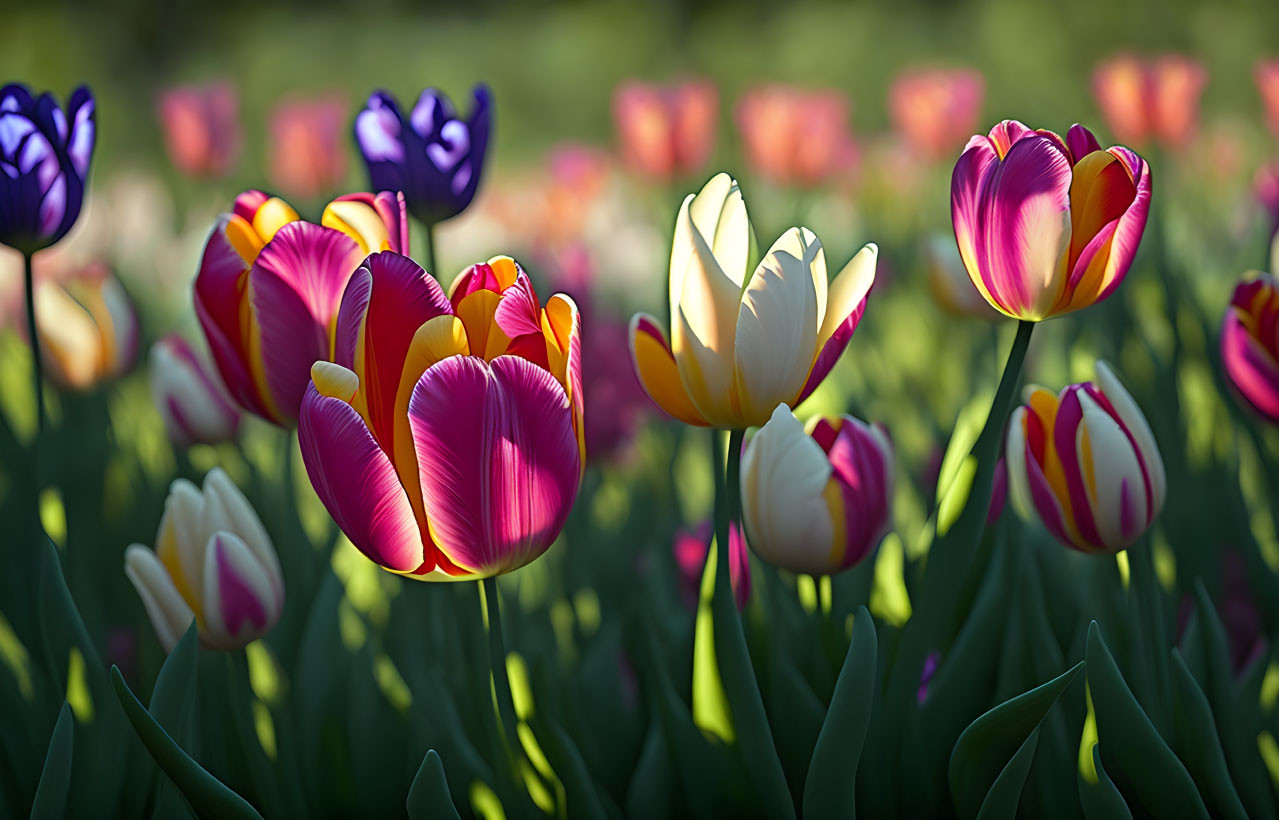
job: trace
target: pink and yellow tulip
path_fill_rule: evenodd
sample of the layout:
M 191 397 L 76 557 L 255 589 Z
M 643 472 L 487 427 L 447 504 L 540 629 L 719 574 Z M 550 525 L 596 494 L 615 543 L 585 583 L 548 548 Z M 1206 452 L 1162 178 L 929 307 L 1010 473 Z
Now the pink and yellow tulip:
M 714 85 L 705 81 L 692 81 L 665 87 L 630 81 L 618 86 L 613 98 L 613 110 L 623 161 L 636 172 L 660 180 L 685 177 L 702 172 L 714 148 L 716 129 L 718 94 Z
M 1035 385 L 1026 389 L 1026 405 L 1015 409 L 1010 419 L 1006 454 L 1010 497 L 1017 512 L 1027 520 L 1036 516 L 1060 543 L 1084 552 L 1116 553 L 1130 547 L 1144 534 L 1161 511 L 1166 496 L 1166 478 L 1162 459 L 1150 428 L 1140 409 L 1104 361 L 1096 362 L 1097 381 L 1067 386 L 1058 395 Z
M 1119 55 L 1099 65 L 1093 76 L 1093 91 L 1108 126 L 1117 140 L 1138 145 L 1156 142 L 1169 149 L 1181 149 L 1193 137 L 1198 124 L 1199 100 L 1208 77 L 1201 64 L 1183 55 L 1169 54 L 1145 61 L 1133 55 Z
M 1254 279 L 1240 283 L 1236 288 L 1223 322 L 1220 341 L 1220 350 L 1225 373 L 1231 385 L 1244 402 L 1262 417 L 1274 424 L 1279 424 L 1279 280 L 1274 275 L 1262 273 Z
M 407 219 L 402 199 L 391 193 L 344 195 L 326 206 L 320 224 L 303 221 L 286 202 L 258 191 L 248 191 L 237 197 L 232 214 L 224 214 L 207 240 L 194 288 L 195 309 L 223 383 L 234 400 L 246 410 L 281 426 L 294 426 L 313 362 L 330 360 L 339 302 L 348 279 L 368 254 L 382 250 L 408 251 Z
M 894 470 L 892 446 L 884 430 L 847 415 L 833 420 L 818 419 L 808 434 L 786 405 L 778 405 L 769 421 L 751 439 L 742 458 L 742 510 L 748 546 L 763 560 L 789 571 L 817 576 L 847 570 L 868 556 L 890 528 Z
M 982 105 L 985 85 L 981 72 L 965 69 L 912 69 L 904 72 L 894 80 L 889 90 L 889 112 L 894 128 L 916 154 L 932 159 L 946 156 L 963 144 L 976 126 Z
M 994 308 L 1013 318 L 1035 322 L 1074 311 L 1104 300 L 1119 286 L 1130 267 L 1146 225 L 1151 195 L 1151 177 L 1148 163 L 1124 146 L 1102 150 L 1092 133 L 1080 125 L 1073 126 L 1064 140 L 1051 131 L 1029 129 L 1019 122 L 1006 120 L 995 126 L 987 136 L 973 136 L 953 170 L 951 196 L 952 219 L 960 253 L 974 286 Z
M 748 91 L 736 105 L 735 118 L 743 139 L 746 157 L 752 169 L 763 178 L 776 185 L 814 186 L 827 183 L 834 174 L 847 170 L 857 162 L 857 148 L 848 126 L 849 104 L 843 93 L 832 89 L 809 91 L 783 85 L 767 85 Z
M 1279 138 L 1279 58 L 1258 61 L 1254 68 L 1254 75 L 1257 87 L 1263 103 L 1267 125 L 1275 136 Z
M 35 319 L 40 338 L 42 358 L 49 380 L 65 389 L 87 390 L 108 379 L 119 377 L 128 371 L 136 361 L 139 332 L 137 316 L 132 303 L 119 282 L 103 264 L 95 263 L 82 267 L 63 267 L 60 262 L 52 268 L 40 264 L 43 271 L 35 290 Z
M 646 392 L 664 412 L 691 425 L 738 429 L 764 424 L 779 402 L 793 407 L 806 398 L 825 378 L 848 343 L 861 318 L 875 273 L 877 247 L 868 243 L 829 285 L 821 241 L 808 229 L 794 227 L 777 240 L 750 277 L 747 268 L 752 229 L 737 182 L 722 172 L 711 179 L 699 194 L 686 197 L 676 222 L 670 268 L 670 320 L 673 329 L 669 338 L 656 319 L 641 312 L 631 321 L 631 350 L 635 369 Z
M 541 306 L 526 274 L 512 259 L 503 256 L 469 268 L 456 279 L 447 297 L 437 282 L 409 258 L 388 251 L 368 257 L 347 286 L 337 318 L 334 362 L 316 362 L 301 410 L 299 437 L 307 472 L 320 499 L 355 546 L 383 568 L 421 580 L 467 580 L 516 570 L 541 555 L 558 536 L 576 496 L 584 464 L 580 321 L 575 303 L 560 293 Z

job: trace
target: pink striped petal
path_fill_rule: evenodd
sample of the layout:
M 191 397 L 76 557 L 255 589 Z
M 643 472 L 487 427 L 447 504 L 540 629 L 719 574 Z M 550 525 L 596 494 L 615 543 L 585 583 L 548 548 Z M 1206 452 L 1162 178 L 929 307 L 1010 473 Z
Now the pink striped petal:
M 341 232 L 305 222 L 292 222 L 283 226 L 260 253 L 249 274 L 250 302 L 261 330 L 263 365 L 268 385 L 281 412 L 295 419 L 310 378 L 310 367 L 316 361 L 328 361 L 330 354 L 330 332 L 347 282 L 360 263 L 359 248 L 352 239 Z
M 568 397 L 550 373 L 517 356 L 501 356 L 488 363 L 474 356 L 445 359 L 425 372 L 415 389 L 408 409 L 418 458 L 426 513 L 441 550 L 455 563 L 481 575 L 499 574 L 521 567 L 543 553 L 560 533 L 579 488 L 580 458 Z
M 866 305 L 866 297 L 863 296 L 822 347 L 818 354 L 808 378 L 803 387 L 795 404 L 801 404 L 825 379 L 849 343 L 864 313 Z
M 859 562 L 878 544 L 890 525 L 892 482 L 893 472 L 886 437 L 861 421 L 850 417 L 845 417 L 839 432 L 827 453 L 834 478 L 839 484 L 843 498 L 845 542 L 841 568 L 850 567 Z
M 1065 478 L 1071 513 L 1076 529 L 1084 541 L 1100 548 L 1103 543 L 1095 522 L 1092 504 L 1083 476 L 1080 453 L 1080 428 L 1083 422 L 1083 409 L 1077 393 L 1084 389 L 1084 385 L 1072 385 L 1063 391 L 1052 431 L 1054 445 L 1062 466 Z
M 423 565 L 424 548 L 417 522 L 405 491 L 391 462 L 376 442 L 358 413 L 342 400 L 323 396 L 312 386 L 307 388 L 299 420 L 299 443 L 309 478 L 317 494 L 339 527 L 359 550 L 377 564 L 397 572 L 413 572 Z
M 1227 311 L 1221 334 L 1220 347 L 1224 371 L 1239 396 L 1258 413 L 1272 423 L 1279 424 L 1279 361 L 1272 352 L 1266 350 L 1258 339 L 1251 335 L 1239 316 L 1236 307 L 1231 307 Z M 1236 300 L 1240 297 L 1237 291 Z
M 353 201 L 362 203 L 376 211 L 386 227 L 390 246 L 389 250 L 404 254 L 409 253 L 409 242 L 408 219 L 405 200 L 402 193 L 396 192 L 385 191 L 375 194 L 362 192 L 343 195 L 335 198 L 333 202 Z
M 1073 124 L 1067 135 L 1066 143 L 1072 157 L 1072 165 L 1077 163 L 1090 153 L 1101 150 L 1099 142 L 1089 129 L 1079 124 Z

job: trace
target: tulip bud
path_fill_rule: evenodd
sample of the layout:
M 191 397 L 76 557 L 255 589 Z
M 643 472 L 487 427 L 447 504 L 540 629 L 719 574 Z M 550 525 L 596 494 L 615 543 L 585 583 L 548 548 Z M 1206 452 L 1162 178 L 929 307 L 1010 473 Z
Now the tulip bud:
M 1279 424 L 1279 279 L 1269 274 L 1260 274 L 1256 279 L 1240 283 L 1236 288 L 1223 322 L 1220 345 L 1224 373 L 1239 397 L 1259 415 L 1274 424 Z
M 623 159 L 629 167 L 638 173 L 660 180 L 691 175 L 703 169 L 714 147 L 718 94 L 714 85 L 705 81 L 694 81 L 668 87 L 661 87 L 635 82 L 623 82 L 614 92 L 613 111 Z
M 234 87 L 226 82 L 174 87 L 163 93 L 158 106 L 159 119 L 164 131 L 165 148 L 175 167 L 184 174 L 195 177 L 218 177 L 230 170 L 238 155 L 241 142 L 241 129 L 237 113 L 238 101 Z
M 240 649 L 268 632 L 278 622 L 284 603 L 284 584 L 278 556 L 254 509 L 219 467 L 208 472 L 202 490 L 183 478 L 172 483 L 153 551 L 139 544 L 130 545 L 125 554 L 125 572 L 139 594 L 164 648 L 170 652 L 192 621 L 196 621 L 201 645 L 212 650 Z
M 150 353 L 150 382 L 154 402 L 164 421 L 167 434 L 176 446 L 184 448 L 196 443 L 213 444 L 233 440 L 238 432 L 240 413 L 227 399 L 222 389 L 210 376 L 206 366 L 186 340 L 174 333 L 154 343 Z
M 1097 385 L 1090 382 L 1067 386 L 1058 396 L 1041 387 L 1027 387 L 1027 405 L 1015 409 L 1010 420 L 1006 454 L 1010 497 L 1020 516 L 1029 520 L 1034 512 L 1052 535 L 1064 544 L 1084 552 L 1116 553 L 1129 547 L 1144 534 L 1162 508 L 1166 493 L 1166 478 L 1163 463 L 1150 428 L 1141 411 L 1104 361 L 1096 362 Z
M 348 118 L 346 105 L 341 96 L 336 94 L 312 100 L 285 100 L 277 104 L 270 117 L 270 131 L 271 141 L 269 170 L 272 183 L 282 191 L 296 197 L 311 198 L 332 190 L 345 179 L 347 172 L 344 128 Z
M 64 389 L 87 390 L 102 381 L 120 376 L 131 368 L 136 358 L 138 342 L 138 322 L 133 306 L 119 281 L 101 264 L 94 263 L 79 269 L 53 272 L 39 280 L 35 291 L 36 325 L 40 337 L 42 358 L 50 380 Z
M 869 555 L 889 529 L 893 483 L 892 447 L 884 430 L 849 416 L 817 421 L 809 435 L 787 406 L 781 404 L 748 444 L 742 460 L 742 509 L 748 545 L 761 559 L 789 571 L 820 576 L 850 568 Z

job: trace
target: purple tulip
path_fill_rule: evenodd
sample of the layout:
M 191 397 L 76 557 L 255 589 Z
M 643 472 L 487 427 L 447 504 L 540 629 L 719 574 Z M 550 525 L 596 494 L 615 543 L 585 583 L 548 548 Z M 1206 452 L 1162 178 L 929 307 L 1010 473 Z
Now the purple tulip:
M 66 109 L 61 108 L 49 92 L 34 98 L 26 86 L 11 83 L 0 90 L 0 168 L 4 172 L 0 179 L 0 242 L 25 254 L 30 254 L 54 244 L 68 232 L 79 216 L 95 138 L 95 103 L 89 90 L 83 86 L 72 92 Z
M 425 89 L 406 118 L 394 98 L 385 91 L 374 92 L 355 120 L 355 138 L 369 171 L 372 187 L 377 191 L 403 192 L 409 212 L 424 224 L 431 225 L 456 215 L 466 208 L 474 197 L 482 170 L 492 122 L 491 93 L 482 83 L 473 90 L 474 105 L 468 118 L 459 117 L 448 98 L 433 88 Z

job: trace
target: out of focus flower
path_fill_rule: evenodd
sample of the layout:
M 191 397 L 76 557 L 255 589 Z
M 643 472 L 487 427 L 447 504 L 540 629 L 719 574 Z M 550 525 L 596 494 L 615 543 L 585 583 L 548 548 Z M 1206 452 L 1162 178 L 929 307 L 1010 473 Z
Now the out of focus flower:
M 186 447 L 197 443 L 212 444 L 233 440 L 238 432 L 240 413 L 225 396 L 221 386 L 210 376 L 206 365 L 187 341 L 179 335 L 171 334 L 154 343 L 150 352 L 150 383 L 154 402 L 164 421 L 166 432 L 175 446 Z
M 696 606 L 712 534 L 712 522 L 706 521 L 701 524 L 695 532 L 682 529 L 677 532 L 673 544 L 673 552 L 679 572 L 681 597 L 688 608 L 692 609 Z M 729 564 L 731 585 L 739 611 L 744 609 L 749 600 L 752 587 L 748 553 L 744 540 L 735 521 L 730 525 L 729 548 Z
M 492 123 L 492 101 L 488 86 L 480 85 L 473 90 L 473 106 L 468 118 L 459 117 L 447 96 L 432 88 L 424 90 L 408 116 L 403 116 L 395 99 L 385 91 L 374 92 L 355 119 L 355 138 L 367 166 L 373 189 L 380 191 L 403 192 L 411 215 L 429 226 L 456 215 L 471 203 L 481 176 Z
M 1279 158 L 1259 167 L 1254 177 L 1254 192 L 1258 201 L 1264 208 L 1269 216 L 1270 230 L 1270 235 L 1274 236 L 1279 233 Z
M 407 252 L 408 236 L 403 201 L 392 194 L 352 194 L 339 197 L 325 208 L 320 225 L 303 221 L 286 202 L 258 191 L 247 191 L 236 198 L 232 213 L 224 214 L 207 240 L 194 288 L 195 309 L 221 378 L 232 398 L 246 410 L 282 426 L 293 426 L 315 361 L 329 361 L 339 301 L 351 275 L 369 253 L 387 249 Z
M 889 113 L 895 129 L 918 154 L 934 159 L 950 155 L 964 143 L 976 127 L 983 101 L 985 84 L 979 71 L 968 69 L 911 69 L 900 74 L 889 89 Z
M 171 652 L 194 618 L 202 647 L 217 650 L 238 650 L 269 632 L 280 618 L 284 602 L 284 581 L 276 550 L 252 506 L 219 467 L 207 473 L 202 490 L 183 478 L 172 483 L 153 551 L 139 544 L 132 544 L 125 552 L 125 572 L 142 599 L 162 647 Z
M 973 285 L 953 237 L 947 236 L 932 236 L 927 239 L 924 249 L 928 270 L 930 292 L 938 305 L 946 313 L 958 316 L 968 316 L 987 319 L 996 319 L 1000 316 Z
M 719 95 L 714 85 L 707 81 L 693 81 L 667 86 L 628 81 L 618 85 L 613 98 L 613 113 L 624 162 L 637 173 L 663 181 L 691 176 L 703 171 L 714 148 Z
M 676 220 L 670 268 L 670 342 L 657 320 L 647 314 L 636 314 L 631 321 L 631 350 L 636 372 L 649 397 L 666 413 L 688 424 L 739 429 L 763 424 L 780 402 L 795 407 L 823 381 L 848 343 L 861 318 L 875 273 L 877 247 L 868 243 L 828 286 L 823 246 L 810 230 L 794 227 L 779 238 L 747 279 L 752 230 L 737 182 L 722 172 L 711 179 L 697 195 L 688 195 Z
M 736 105 L 735 118 L 744 142 L 746 157 L 754 171 L 772 183 L 782 185 L 816 186 L 828 182 L 833 175 L 848 170 L 857 160 L 857 148 L 848 127 L 849 104 L 841 92 L 834 90 L 807 91 L 783 85 L 767 85 L 747 92 Z
M 138 341 L 138 320 L 132 304 L 120 283 L 103 264 L 93 263 L 85 266 L 40 276 L 35 291 L 36 325 L 40 338 L 42 356 L 47 375 L 52 382 L 66 389 L 86 390 L 105 380 L 115 378 L 127 372 L 136 360 Z
M 1122 55 L 1109 59 L 1098 66 L 1093 75 L 1093 91 L 1109 128 L 1117 140 L 1139 145 L 1155 142 L 1169 149 L 1182 148 L 1193 136 L 1199 120 L 1199 100 L 1208 76 L 1201 64 L 1183 55 L 1167 54 L 1147 61 L 1132 55 Z
M 216 177 L 225 174 L 237 159 L 241 144 L 241 131 L 237 110 L 237 98 L 234 88 L 227 82 L 216 82 L 210 84 L 177 86 L 164 92 L 159 99 L 159 118 L 164 131 L 165 148 L 174 166 L 185 175 L 196 177 Z
M 270 117 L 270 151 L 269 174 L 273 185 L 289 195 L 307 199 L 321 195 L 338 188 L 346 178 L 347 159 L 343 134 L 347 117 L 347 105 L 340 97 L 334 95 L 311 100 L 285 100 L 276 105 Z
M 1254 67 L 1254 74 L 1256 82 L 1264 107 L 1267 125 L 1274 134 L 1279 138 L 1279 59 L 1259 60 Z
M 1096 363 L 1097 384 L 1089 382 L 1067 386 L 1058 395 L 1035 385 L 1026 389 L 1026 405 L 1014 409 L 1009 425 L 1006 454 L 1010 494 L 1014 507 L 1023 518 L 1037 517 L 1060 543 L 1085 552 L 1117 553 L 1131 546 L 1144 534 L 1161 510 L 1166 496 L 1166 478 L 1162 459 L 1150 428 L 1139 407 L 1103 360 Z
M 922 704 L 927 698 L 929 685 L 939 666 L 940 660 L 940 653 L 936 651 L 932 651 L 926 656 L 920 678 L 919 685 L 917 689 L 917 703 Z
M 1223 322 L 1220 345 L 1224 372 L 1232 387 L 1248 406 L 1271 423 L 1279 424 L 1279 280 L 1274 275 L 1262 273 L 1252 280 L 1241 282 L 1236 288 Z
M 742 458 L 742 510 L 748 545 L 763 560 L 789 571 L 817 576 L 849 569 L 869 555 L 890 528 L 894 473 L 892 447 L 884 430 L 847 415 L 833 420 L 818 419 L 808 434 L 787 406 L 779 404 L 768 421 L 749 442 Z
M 299 429 L 302 453 L 313 487 L 338 525 L 358 549 L 383 568 L 423 580 L 475 579 L 513 571 L 540 556 L 558 536 L 578 491 L 584 462 L 580 319 L 572 299 L 556 294 L 542 307 L 527 276 L 512 259 L 502 256 L 466 269 L 453 284 L 448 298 L 434 279 L 408 257 L 386 252 L 369 257 L 349 281 L 336 322 L 334 363 L 316 362 L 302 408 Z
M 993 526 L 1001 516 L 1007 500 L 1007 471 L 1004 458 L 1000 458 L 996 463 L 993 475 L 992 494 L 986 521 L 987 526 Z M 926 485 L 939 504 L 943 495 L 938 488 L 944 453 L 939 449 L 934 449 L 927 463 L 926 472 Z M 953 472 L 949 478 L 953 482 Z
M 28 255 L 53 244 L 66 235 L 79 216 L 95 141 L 96 121 L 94 98 L 86 87 L 81 86 L 72 93 L 64 110 L 48 91 L 35 99 L 25 85 L 11 84 L 0 90 L 0 168 L 4 173 L 0 175 L 0 243 Z
M 973 284 L 992 306 L 1014 319 L 1037 321 L 1078 310 L 1104 300 L 1119 286 L 1130 267 L 1146 225 L 1151 195 L 1151 177 L 1148 164 L 1131 150 L 1120 146 L 1102 150 L 1092 133 L 1080 125 L 1073 125 L 1064 141 L 1051 131 L 1030 129 L 1019 122 L 1007 120 L 996 125 L 987 136 L 974 136 L 955 166 L 952 178 L 952 219 L 960 252 Z

